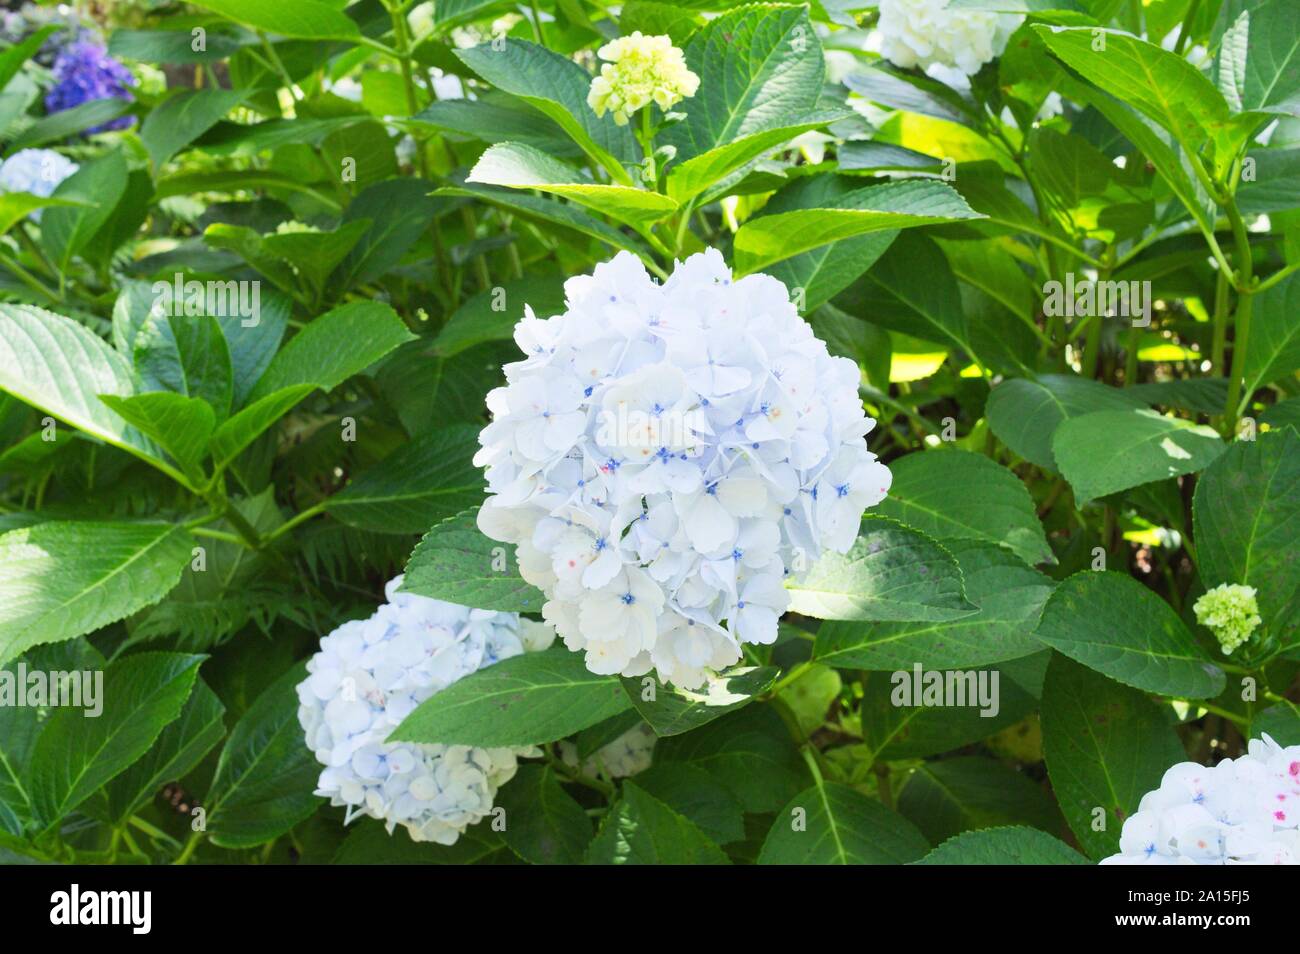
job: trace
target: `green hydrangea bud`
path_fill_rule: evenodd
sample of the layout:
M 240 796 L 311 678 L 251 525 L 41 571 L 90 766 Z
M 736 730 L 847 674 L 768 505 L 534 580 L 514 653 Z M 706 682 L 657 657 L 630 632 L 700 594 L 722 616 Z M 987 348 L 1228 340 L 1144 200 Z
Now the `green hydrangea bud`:
M 598 56 L 607 62 L 591 83 L 587 102 L 599 117 L 610 111 L 617 125 L 626 125 L 633 114 L 653 101 L 665 112 L 682 99 L 694 95 L 699 85 L 699 77 L 687 68 L 682 51 L 674 46 L 668 36 L 644 36 L 638 31 L 605 44 L 598 51 Z
M 1209 590 L 1197 600 L 1193 607 L 1198 622 L 1211 630 L 1220 644 L 1226 656 L 1249 640 L 1254 631 L 1262 623 L 1256 600 L 1256 590 L 1252 587 L 1239 584 L 1222 584 Z

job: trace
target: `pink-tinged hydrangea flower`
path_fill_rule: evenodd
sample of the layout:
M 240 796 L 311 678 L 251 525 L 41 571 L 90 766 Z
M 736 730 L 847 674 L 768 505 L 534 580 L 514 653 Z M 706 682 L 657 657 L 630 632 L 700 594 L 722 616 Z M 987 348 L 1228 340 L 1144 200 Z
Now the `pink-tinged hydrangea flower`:
M 422 702 L 465 676 L 500 660 L 545 647 L 553 637 L 544 627 L 513 614 L 474 609 L 399 591 L 400 575 L 386 586 L 387 601 L 369 619 L 346 622 L 322 640 L 320 651 L 308 662 L 308 678 L 298 686 L 300 723 L 305 731 L 307 744 L 324 766 L 316 793 L 347 809 L 347 822 L 364 815 L 384 821 L 390 834 L 397 824 L 406 827 L 413 840 L 453 844 L 463 830 L 491 813 L 497 789 L 515 775 L 518 757 L 539 754 L 535 748 L 484 748 L 461 745 L 390 743 L 385 739 Z
M 1119 853 L 1103 860 L 1101 864 L 1300 864 L 1300 746 L 1282 747 L 1266 735 L 1249 743 L 1247 754 L 1237 759 L 1226 759 L 1211 768 L 1189 762 L 1176 764 L 1166 772 L 1158 789 L 1143 795 L 1138 811 L 1123 823 Z
M 514 335 L 526 357 L 505 367 L 506 384 L 487 395 L 493 422 L 482 431 L 476 463 L 487 468 L 489 497 L 479 512 L 479 529 L 494 539 L 516 544 L 522 576 L 547 594 L 543 615 L 594 673 L 636 676 L 655 669 L 663 681 L 690 689 L 740 659 L 742 643 L 772 643 L 789 600 L 783 582 L 806 571 L 825 549 L 847 551 L 856 537 L 863 510 L 884 498 L 891 473 L 867 449 L 865 436 L 873 426 L 858 396 L 859 370 L 852 360 L 831 356 L 793 307 L 784 284 L 763 274 L 734 281 L 719 252 L 711 250 L 682 261 L 664 284 L 655 282 L 636 258 L 627 252 L 566 284 L 567 311 L 544 319 L 527 310 Z

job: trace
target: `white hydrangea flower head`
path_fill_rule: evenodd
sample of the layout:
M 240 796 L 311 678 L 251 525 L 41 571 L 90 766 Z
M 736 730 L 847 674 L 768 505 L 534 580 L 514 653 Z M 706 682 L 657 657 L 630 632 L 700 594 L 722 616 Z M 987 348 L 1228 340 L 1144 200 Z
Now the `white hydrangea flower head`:
M 614 40 L 597 49 L 598 58 L 607 61 L 590 84 L 588 104 L 600 118 L 609 110 L 617 125 L 626 125 L 633 114 L 653 102 L 666 112 L 681 99 L 694 96 L 699 84 L 699 77 L 687 68 L 682 50 L 674 46 L 669 36 L 645 36 L 638 31 Z
M 1100 864 L 1219 864 L 1292 865 L 1300 863 L 1300 745 L 1284 747 L 1265 735 L 1249 742 L 1247 754 L 1235 760 L 1227 758 L 1211 768 L 1187 761 L 1173 766 L 1166 772 L 1158 789 L 1143 795 L 1138 811 L 1123 822 L 1119 853 L 1103 860 Z
M 389 743 L 384 740 L 420 703 L 467 675 L 503 659 L 526 651 L 518 614 L 475 609 L 399 591 L 401 575 L 386 585 L 387 601 L 368 619 L 347 622 L 322 639 L 320 651 L 307 663 L 308 678 L 298 685 L 299 718 L 308 746 L 323 765 L 316 793 L 348 809 L 346 821 L 366 815 L 384 822 L 390 834 L 400 823 L 414 840 L 451 845 L 465 829 L 491 812 L 497 789 L 515 775 L 518 757 L 539 754 L 535 748 L 484 748 L 461 745 Z M 543 648 L 548 641 L 537 632 L 541 624 L 530 624 L 527 640 Z
M 630 777 L 648 769 L 652 762 L 653 751 L 657 737 L 649 725 L 642 722 L 599 749 L 579 764 L 578 751 L 573 742 L 561 741 L 559 748 L 561 757 L 565 763 L 591 777 L 603 775 L 613 779 Z
M 506 383 L 486 396 L 494 420 L 481 433 L 476 463 L 487 468 L 488 498 L 479 511 L 478 526 L 489 538 L 516 544 L 521 574 L 546 594 L 543 616 L 595 673 L 638 676 L 654 668 L 662 681 L 690 690 L 741 658 L 741 643 L 771 644 L 789 600 L 783 581 L 803 574 L 827 548 L 845 553 L 856 539 L 863 511 L 883 499 L 890 485 L 890 471 L 867 450 L 865 436 L 876 423 L 865 415 L 858 391 L 860 372 L 854 361 L 833 356 L 797 313 L 782 282 L 760 273 L 734 281 L 721 253 L 711 249 L 682 261 L 663 285 L 654 281 L 637 258 L 627 252 L 566 284 L 567 311 L 542 319 L 527 309 L 514 334 L 526 358 L 504 367 Z
M 1198 622 L 1211 630 L 1220 644 L 1225 655 L 1229 655 L 1237 648 L 1247 642 L 1262 621 L 1258 611 L 1255 588 L 1239 584 L 1221 584 L 1205 592 L 1194 604 L 1193 609 Z
M 900 68 L 918 68 L 927 71 L 933 64 L 956 69 L 967 75 L 973 75 L 985 64 L 1001 54 L 1010 36 L 1023 20 L 1021 16 L 963 9 L 949 10 L 949 0 L 880 0 L 876 31 L 881 54 Z
M 25 192 L 47 199 L 62 182 L 77 171 L 79 166 L 59 153 L 45 149 L 25 149 L 17 152 L 0 164 L 0 192 Z M 40 221 L 42 210 L 38 209 L 31 213 L 33 220 Z

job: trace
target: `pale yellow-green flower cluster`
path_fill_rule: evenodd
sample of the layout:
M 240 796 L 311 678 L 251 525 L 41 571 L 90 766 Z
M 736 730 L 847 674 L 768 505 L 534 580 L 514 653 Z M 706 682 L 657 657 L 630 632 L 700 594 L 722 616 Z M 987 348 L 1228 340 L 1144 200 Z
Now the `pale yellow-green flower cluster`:
M 1209 590 L 1197 600 L 1193 607 L 1198 622 L 1211 630 L 1220 644 L 1225 654 L 1230 654 L 1238 647 L 1247 642 L 1262 620 L 1258 612 L 1255 588 L 1239 584 L 1222 584 Z
M 600 118 L 610 111 L 617 125 L 626 125 L 633 114 L 653 101 L 665 112 L 684 98 L 694 96 L 699 84 L 699 77 L 687 68 L 682 51 L 673 46 L 669 36 L 645 36 L 638 31 L 607 43 L 597 51 L 599 58 L 608 61 L 591 83 L 587 102 Z

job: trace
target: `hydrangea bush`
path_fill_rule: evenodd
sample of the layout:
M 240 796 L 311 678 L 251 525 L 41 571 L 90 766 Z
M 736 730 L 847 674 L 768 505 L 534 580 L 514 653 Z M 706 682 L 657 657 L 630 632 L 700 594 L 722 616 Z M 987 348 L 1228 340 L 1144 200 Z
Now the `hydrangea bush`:
M 1300 322 L 1300 75 L 1292 0 L 1019 3 L 943 0 L 816 4 L 242 0 L 96 2 L 11 8 L 0 18 L 0 862 L 353 864 L 430 863 L 1296 863 L 1300 788 Z

